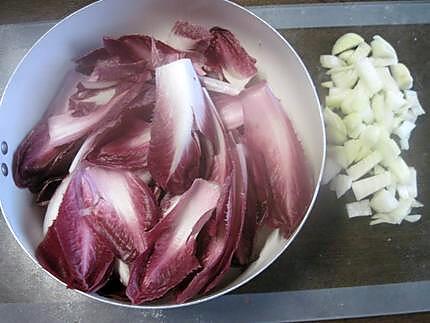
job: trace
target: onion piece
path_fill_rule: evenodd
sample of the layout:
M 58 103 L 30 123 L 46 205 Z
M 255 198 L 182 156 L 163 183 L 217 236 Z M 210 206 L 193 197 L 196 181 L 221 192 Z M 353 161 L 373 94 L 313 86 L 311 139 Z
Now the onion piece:
M 409 121 L 404 121 L 400 126 L 395 129 L 394 129 L 393 133 L 397 135 L 400 139 L 407 139 L 409 138 L 412 131 L 416 126 L 415 124 Z
M 415 214 L 413 215 L 408 215 L 403 219 L 406 221 L 412 223 L 414 223 L 420 220 L 422 216 L 421 214 Z
M 326 105 L 329 108 L 340 108 L 344 99 L 349 96 L 352 90 L 350 89 L 343 89 L 335 87 L 333 87 L 329 89 L 329 95 L 325 97 Z
M 357 83 L 359 75 L 355 69 L 348 69 L 346 70 L 342 70 L 338 72 L 333 73 L 331 76 L 334 83 L 336 87 L 349 89 L 347 88 L 353 88 L 356 83 Z
M 386 172 L 385 173 L 366 178 L 352 183 L 352 188 L 355 196 L 358 201 L 376 192 L 392 183 L 391 173 Z
M 379 213 L 387 213 L 392 211 L 396 208 L 397 208 L 399 203 L 397 199 L 395 197 L 393 193 L 385 189 L 383 189 L 374 194 L 374 195 L 370 201 L 370 205 L 372 209 Z
M 339 54 L 338 57 L 345 61 L 349 58 L 348 57 L 352 55 L 354 51 L 353 49 L 349 49 L 351 50 L 347 50 Z
M 413 80 L 410 73 L 408 68 L 403 64 L 399 63 L 394 65 L 390 66 L 390 69 L 394 79 L 397 83 L 400 89 L 405 90 L 412 88 L 413 82 Z
M 387 160 L 383 160 L 382 164 L 387 167 L 389 171 L 393 174 L 395 179 L 397 183 L 404 184 L 408 182 L 410 175 L 410 171 L 408 166 L 405 162 L 401 157 L 397 157 L 395 158 L 391 158 Z
M 325 120 L 327 127 L 327 136 L 330 143 L 337 144 L 341 144 L 346 141 L 347 137 L 346 138 L 347 131 L 345 125 L 340 117 L 335 113 L 326 107 L 323 112 Z
M 346 170 L 348 175 L 350 176 L 353 181 L 354 181 L 362 177 L 367 173 L 374 167 L 382 160 L 382 156 L 379 152 L 375 151 L 370 154 L 370 155 L 363 159 L 359 162 L 350 167 Z
M 371 50 L 371 47 L 365 42 L 361 42 L 351 55 L 350 54 L 346 60 L 349 64 L 353 64 L 358 61 L 366 57 L 370 54 Z
M 325 161 L 325 165 L 322 178 L 322 184 L 324 185 L 328 183 L 340 172 L 342 168 L 333 158 L 327 157 Z
M 322 81 L 321 86 L 326 88 L 330 88 L 334 87 L 334 83 L 331 81 L 326 81 L 328 82 L 323 82 Z
M 336 56 L 332 55 L 321 55 L 320 58 L 320 62 L 321 66 L 328 69 L 345 66 L 346 65 L 344 61 Z
M 378 35 L 375 35 L 371 43 L 372 52 L 372 56 L 373 56 L 377 58 L 394 59 L 393 58 L 397 60 L 397 55 L 395 50 L 388 42 Z
M 424 207 L 424 204 L 420 202 L 415 199 L 413 199 L 411 206 L 413 208 L 419 208 Z
M 383 85 L 381 80 L 375 68 L 372 64 L 370 60 L 366 57 L 356 62 L 355 65 L 359 78 L 363 81 L 372 95 L 378 92 L 382 89 Z
M 330 185 L 330 189 L 334 190 L 338 199 L 342 196 L 350 189 L 352 184 L 352 180 L 350 176 L 341 174 L 339 174 L 331 181 Z
M 383 90 L 388 91 L 396 91 L 400 90 L 396 82 L 393 78 L 388 67 L 378 67 L 380 68 L 376 68 L 377 73 L 383 84 Z
M 405 90 L 404 92 L 406 100 L 411 107 L 412 113 L 413 111 L 416 116 L 418 116 L 426 113 L 424 109 L 422 107 L 418 99 L 418 97 L 416 91 L 409 90 Z
M 340 37 L 335 43 L 332 49 L 332 54 L 335 55 L 358 46 L 360 43 L 364 42 L 364 39 L 359 35 L 355 33 L 347 33 Z
M 366 199 L 361 201 L 349 203 L 346 204 L 347 213 L 349 218 L 357 217 L 362 216 L 367 216 L 372 215 L 370 204 L 368 199 Z

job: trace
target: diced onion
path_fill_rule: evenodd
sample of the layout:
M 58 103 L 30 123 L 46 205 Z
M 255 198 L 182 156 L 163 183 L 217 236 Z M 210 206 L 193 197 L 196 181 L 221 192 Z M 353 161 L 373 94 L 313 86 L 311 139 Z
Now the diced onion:
M 378 35 L 375 35 L 371 43 L 372 52 L 372 56 L 379 58 L 393 58 L 397 59 L 397 55 L 395 50 L 388 42 Z
M 332 50 L 332 55 L 336 55 L 344 51 L 357 47 L 360 43 L 364 42 L 364 39 L 359 35 L 355 33 L 347 33 L 340 37 L 335 43 Z
M 368 58 L 364 58 L 356 62 L 355 66 L 357 70 L 358 75 L 368 88 L 372 95 L 378 92 L 382 89 L 383 85 L 381 80 L 375 68 L 371 62 Z
M 425 113 L 418 99 L 416 91 L 411 90 L 413 80 L 409 70 L 404 64 L 398 62 L 398 58 L 394 49 L 388 42 L 378 35 L 374 36 L 369 46 L 360 35 L 348 33 L 338 39 L 332 49 L 332 55 L 324 55 L 320 57 L 321 65 L 329 70 L 325 73 L 332 78 L 320 85 L 329 89 L 324 112 L 328 141 L 331 145 L 327 147 L 328 161 L 323 179 L 325 183 L 330 182 L 330 189 L 336 191 L 337 198 L 342 197 L 351 187 L 358 202 L 348 203 L 347 210 L 350 217 L 372 214 L 373 209 L 376 213 L 371 219 L 370 225 L 382 223 L 400 224 L 403 220 L 415 222 L 422 218 L 420 214 L 409 215 L 412 207 L 422 207 L 421 203 L 417 201 L 417 176 L 415 168 L 409 167 L 400 155 L 401 150 L 408 150 L 411 133 L 415 129 L 417 117 Z M 393 136 L 398 137 L 397 142 L 393 140 Z M 362 200 L 371 195 L 370 200 Z M 346 170 L 347 175 L 339 173 Z
M 397 207 L 399 202 L 398 202 L 393 193 L 385 189 L 383 189 L 374 194 L 374 195 L 370 201 L 370 205 L 372 209 L 379 213 L 387 213 L 392 211 Z
M 346 204 L 347 213 L 349 218 L 351 218 L 361 216 L 367 216 L 372 215 L 370 204 L 368 199 L 360 201 L 349 203 Z
M 346 170 L 348 174 L 352 179 L 354 181 L 362 177 L 367 173 L 374 167 L 382 160 L 382 156 L 379 152 L 375 151 L 370 154 L 370 155 L 363 159 L 359 162 L 350 167 Z
M 342 196 L 350 189 L 352 184 L 352 180 L 350 176 L 341 174 L 339 174 L 332 180 L 330 184 L 330 188 L 336 192 L 336 195 L 338 199 Z
M 322 67 L 329 69 L 339 67 L 345 66 L 346 65 L 344 61 L 336 56 L 332 55 L 321 55 L 320 58 L 320 62 Z
M 327 184 L 340 172 L 342 168 L 333 158 L 327 157 L 325 161 L 325 165 L 322 178 L 322 183 L 323 185 Z
M 356 198 L 358 201 L 372 194 L 389 185 L 392 181 L 391 176 L 389 172 L 386 172 L 381 174 L 366 178 L 352 183 L 352 189 Z
M 404 64 L 400 63 L 390 66 L 390 69 L 394 79 L 397 83 L 400 89 L 405 90 L 412 88 L 413 82 L 413 80 L 408 69 Z
M 415 214 L 413 215 L 408 215 L 403 219 L 406 221 L 412 223 L 414 223 L 420 220 L 422 216 L 421 214 Z

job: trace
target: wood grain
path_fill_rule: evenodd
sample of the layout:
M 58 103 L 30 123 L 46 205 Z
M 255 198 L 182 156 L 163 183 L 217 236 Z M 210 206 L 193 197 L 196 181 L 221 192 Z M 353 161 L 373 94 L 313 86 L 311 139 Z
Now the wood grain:
M 94 2 L 94 0 L 0 0 L 0 24 L 22 23 L 25 22 L 51 20 L 57 20 L 88 4 Z M 337 0 L 289 0 L 240 0 L 236 2 L 242 5 L 257 5 L 280 4 L 318 3 L 349 2 L 344 0 L 341 1 Z

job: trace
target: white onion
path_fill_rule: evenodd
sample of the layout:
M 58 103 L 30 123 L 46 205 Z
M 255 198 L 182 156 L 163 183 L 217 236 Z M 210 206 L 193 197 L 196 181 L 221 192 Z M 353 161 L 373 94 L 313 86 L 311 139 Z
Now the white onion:
M 344 51 L 357 47 L 360 43 L 364 42 L 364 39 L 359 35 L 355 33 L 347 33 L 340 37 L 335 43 L 332 50 L 332 55 L 336 55 Z
M 334 190 L 338 199 L 342 196 L 350 189 L 352 184 L 352 180 L 350 176 L 341 174 L 338 174 L 330 183 L 330 189 Z
M 370 205 L 372 209 L 379 213 L 387 213 L 392 211 L 397 207 L 399 203 L 392 192 L 389 192 L 387 189 L 383 189 L 374 194 L 374 195 L 370 201 Z
M 413 82 L 413 80 L 410 74 L 409 70 L 404 64 L 400 63 L 390 66 L 390 70 L 392 74 L 394 79 L 397 83 L 400 89 L 405 90 L 412 88 Z
M 328 139 L 331 144 L 327 149 L 329 158 L 323 178 L 325 183 L 330 182 L 330 189 L 336 191 L 337 198 L 341 198 L 351 187 L 358 202 L 348 203 L 347 210 L 350 217 L 362 215 L 372 215 L 372 208 L 376 213 L 372 218 L 371 225 L 382 223 L 400 224 L 403 220 L 415 222 L 422 218 L 420 214 L 409 215 L 412 207 L 419 207 L 423 205 L 415 199 L 418 194 L 415 168 L 409 167 L 400 155 L 401 150 L 409 150 L 409 138 L 416 126 L 417 117 L 425 113 L 418 99 L 417 93 L 411 89 L 413 80 L 407 67 L 399 62 L 395 50 L 388 42 L 378 35 L 374 36 L 369 46 L 360 35 L 349 33 L 339 38 L 332 49 L 332 55 L 322 55 L 320 59 L 322 66 L 329 69 L 326 73 L 332 80 L 321 83 L 323 87 L 329 88 L 324 114 Z M 398 142 L 392 139 L 393 134 L 398 138 Z M 368 196 L 372 196 L 370 200 L 362 200 Z M 347 175 L 339 173 L 346 170 Z M 398 193 L 399 200 L 395 199 Z
M 342 168 L 333 158 L 327 157 L 325 161 L 325 165 L 322 178 L 322 183 L 323 185 L 327 184 L 340 172 Z
M 388 172 L 386 172 L 381 174 L 369 177 L 352 183 L 352 189 L 356 198 L 358 201 L 374 193 L 387 186 L 392 183 L 391 174 Z
M 369 201 L 368 199 L 360 201 L 349 203 L 346 204 L 347 213 L 349 218 L 357 217 L 360 216 L 368 216 L 372 214 Z

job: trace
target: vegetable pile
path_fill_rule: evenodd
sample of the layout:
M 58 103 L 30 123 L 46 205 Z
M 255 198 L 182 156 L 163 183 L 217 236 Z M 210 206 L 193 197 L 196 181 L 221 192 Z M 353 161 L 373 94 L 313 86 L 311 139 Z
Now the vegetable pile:
M 384 223 L 399 224 L 403 221 L 416 222 L 421 218 L 421 214 L 412 214 L 412 208 L 424 207 L 417 199 L 417 173 L 415 168 L 408 166 L 400 155 L 402 150 L 409 150 L 409 139 L 418 117 L 426 113 L 419 102 L 417 93 L 412 90 L 413 80 L 407 67 L 399 62 L 395 49 L 385 40 L 377 34 L 369 44 L 358 34 L 349 33 L 340 37 L 334 44 L 331 55 L 322 55 L 320 59 L 321 65 L 328 69 L 327 73 L 332 79 L 321 84 L 330 90 L 325 99 L 324 117 L 326 125 L 329 146 L 323 180 L 323 184 L 330 183 L 330 188 L 336 192 L 337 198 L 341 198 L 351 187 L 357 201 L 346 205 L 348 217 L 365 216 L 372 216 L 370 225 Z
M 109 282 L 119 281 L 123 284 L 122 293 L 135 304 L 160 300 L 181 303 L 212 290 L 223 282 L 232 265 L 243 268 L 259 255 L 253 241 L 263 225 L 279 230 L 284 237 L 289 237 L 301 221 L 310 203 L 313 186 L 302 147 L 284 110 L 266 82 L 256 80 L 256 60 L 249 55 L 230 31 L 217 27 L 209 29 L 185 22 L 176 22 L 168 40 L 171 45 L 145 35 L 127 35 L 116 39 L 104 37 L 103 46 L 76 60 L 76 70 L 67 75 L 60 90 L 43 117 L 24 139 L 14 154 L 13 176 L 17 186 L 30 188 L 40 205 L 47 205 L 43 228 L 43 239 L 36 251 L 37 258 L 42 266 L 72 288 L 84 291 L 97 291 Z

